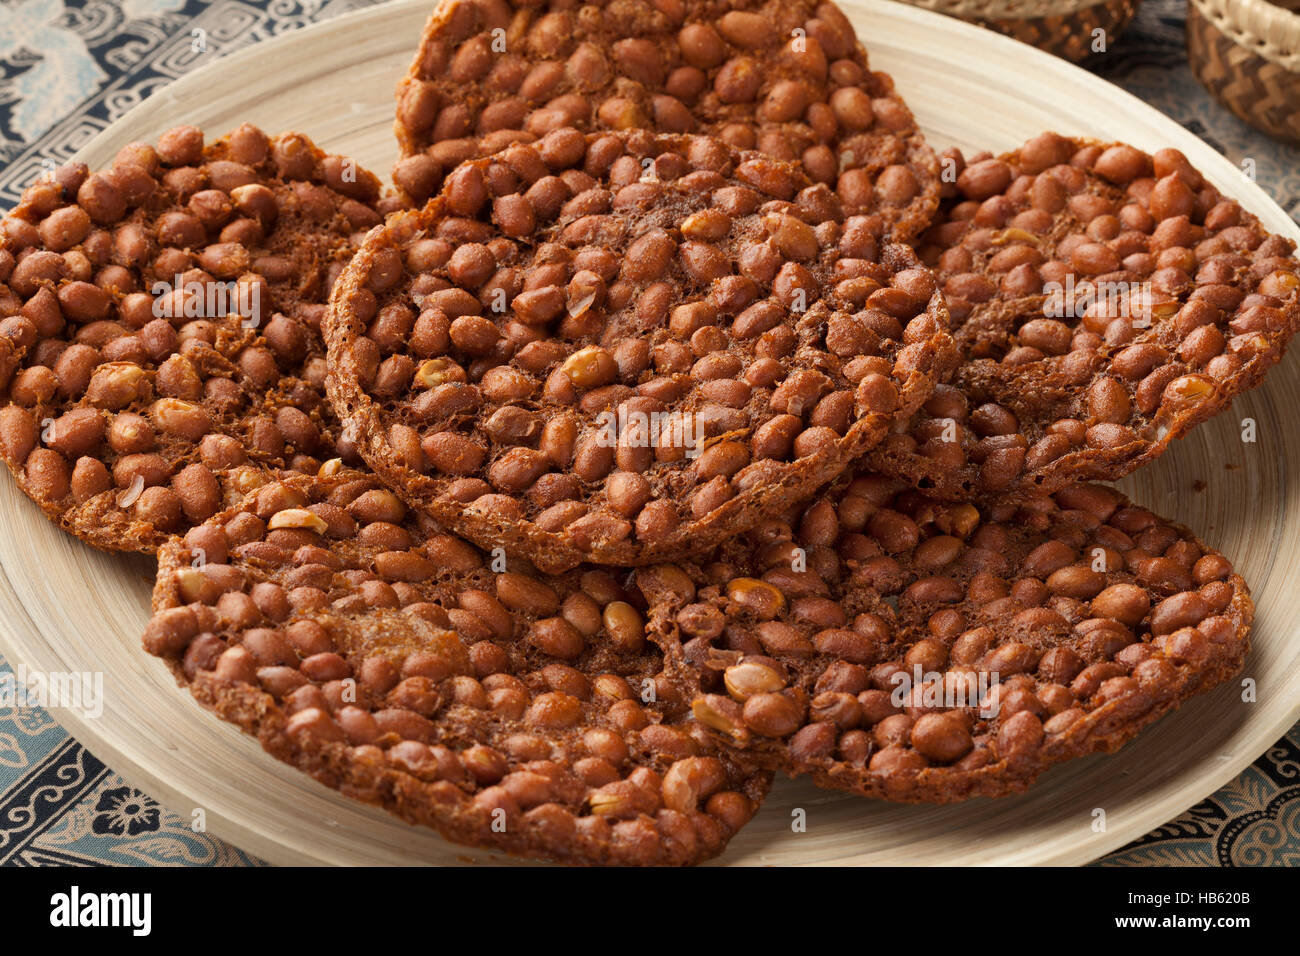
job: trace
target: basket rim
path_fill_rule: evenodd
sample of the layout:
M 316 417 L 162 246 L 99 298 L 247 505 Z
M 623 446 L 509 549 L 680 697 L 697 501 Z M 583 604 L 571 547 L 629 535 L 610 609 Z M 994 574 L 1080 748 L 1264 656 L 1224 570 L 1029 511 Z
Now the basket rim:
M 1070 16 L 1095 7 L 1137 7 L 1142 0 L 903 0 L 910 5 L 960 17 L 1005 20 L 1026 20 Z
M 1235 43 L 1253 53 L 1292 72 L 1300 73 L 1300 12 L 1291 11 L 1264 0 L 1190 0 L 1190 7 Z

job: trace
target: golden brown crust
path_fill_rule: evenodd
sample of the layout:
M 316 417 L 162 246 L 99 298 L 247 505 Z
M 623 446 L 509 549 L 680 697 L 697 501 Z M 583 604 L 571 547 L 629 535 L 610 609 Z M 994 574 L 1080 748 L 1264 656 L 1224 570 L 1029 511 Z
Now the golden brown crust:
M 947 500 L 1051 493 L 1077 480 L 1114 480 L 1162 454 L 1169 445 L 1258 383 L 1281 356 L 1300 323 L 1300 268 L 1290 239 L 1268 235 L 1256 218 L 1216 192 L 1176 149 L 1149 155 L 1123 144 L 1104 144 L 1043 133 L 1015 152 L 961 167 L 947 219 L 927 233 L 920 252 L 940 272 L 964 363 L 950 385 L 941 386 L 907 431 L 887 441 L 868 458 L 869 467 L 900 476 Z
M 450 0 L 434 8 L 407 76 L 398 84 L 395 129 L 403 155 L 394 170 L 394 181 L 418 202 L 436 193 L 444 176 L 462 161 L 497 151 L 510 143 L 531 141 L 562 125 L 587 130 L 644 128 L 666 133 L 703 133 L 786 160 L 801 162 L 815 180 L 836 187 L 850 212 L 874 216 L 896 241 L 909 241 L 927 227 L 939 204 L 939 164 L 887 74 L 870 69 L 866 53 L 842 11 L 832 3 L 807 0 L 616 0 L 586 3 L 491 0 Z
M 6 403 L 0 410 L 0 451 L 21 487 L 61 528 L 104 550 L 149 550 L 243 497 L 266 478 L 264 468 L 314 469 L 335 451 L 339 430 L 324 396 L 325 352 L 319 326 L 329 285 L 353 250 L 353 236 L 378 222 L 379 180 L 344 157 L 328 156 L 299 133 L 271 137 L 248 124 L 205 146 L 200 130 L 183 126 L 163 134 L 156 147 L 141 143 L 125 147 L 111 167 L 95 174 L 75 163 L 30 188 L 5 223 L 0 249 L 0 295 L 11 305 L 0 363 Z
M 985 508 L 939 503 L 881 477 L 861 475 L 811 505 L 790 525 L 768 527 L 762 542 L 723 549 L 710 564 L 640 569 L 637 579 L 650 604 L 650 633 L 662 646 L 699 719 L 741 758 L 775 770 L 810 775 L 819 785 L 890 800 L 939 803 L 1022 792 L 1049 766 L 1092 753 L 1114 750 L 1189 697 L 1224 682 L 1241 669 L 1254 611 L 1246 584 L 1225 558 L 1202 545 L 1188 530 L 1163 521 L 1104 486 L 1078 485 L 1023 506 L 1006 504 Z
M 164 658 L 201 703 L 258 738 L 268 752 L 350 797 L 378 805 L 412 823 L 431 826 L 453 841 L 536 857 L 583 864 L 684 865 L 716 855 L 759 806 L 772 776 L 715 753 L 660 673 L 662 655 L 644 639 L 640 597 L 608 572 L 588 567 L 561 577 L 544 577 L 516 559 L 502 572 L 492 559 L 406 510 L 373 476 L 333 465 L 320 477 L 286 476 L 163 548 L 145 648 Z
M 443 193 L 419 212 L 399 214 L 370 234 L 336 287 L 326 323 L 330 396 L 369 464 L 412 504 L 481 545 L 523 554 L 543 569 L 561 570 L 585 559 L 628 566 L 699 552 L 809 496 L 920 406 L 954 359 L 944 307 L 910 248 L 874 237 L 864 216 L 844 218 L 835 196 L 787 165 L 700 137 L 590 134 L 561 129 L 538 143 L 463 165 Z

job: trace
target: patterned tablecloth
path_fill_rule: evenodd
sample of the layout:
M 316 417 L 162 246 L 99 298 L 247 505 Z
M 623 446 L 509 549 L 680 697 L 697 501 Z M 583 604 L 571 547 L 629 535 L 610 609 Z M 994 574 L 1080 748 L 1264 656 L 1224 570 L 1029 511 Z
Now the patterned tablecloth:
M 376 2 L 361 0 L 0 0 L 0 209 L 11 206 L 23 188 L 44 171 L 50 160 L 61 163 L 94 135 L 152 93 L 215 54 L 228 52 Z M 45 710 L 0 708 L 0 865 L 258 865 L 261 861 L 211 836 L 192 832 L 189 823 L 131 786 L 66 734 Z M 1176 819 L 1098 862 L 1102 865 L 1300 865 L 1300 728 L 1298 724 L 1235 780 Z M 1183 30 L 1183 0 L 1147 0 L 1132 27 L 1089 67 L 1173 117 L 1235 162 L 1254 160 L 1259 185 L 1300 222 L 1300 150 L 1275 144 L 1221 109 L 1198 85 L 1187 66 Z M 194 30 L 203 30 L 208 53 L 194 53 Z M 0 657 L 0 676 L 9 669 Z

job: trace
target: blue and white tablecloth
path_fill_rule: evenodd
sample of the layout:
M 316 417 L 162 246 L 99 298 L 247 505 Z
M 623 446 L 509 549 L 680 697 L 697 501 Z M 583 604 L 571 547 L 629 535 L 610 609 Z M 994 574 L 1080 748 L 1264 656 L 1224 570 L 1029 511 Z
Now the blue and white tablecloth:
M 207 59 L 375 2 L 371 0 L 0 0 L 0 209 L 11 206 L 23 188 L 146 97 Z M 0 708 L 0 865 L 258 865 L 261 861 L 209 835 L 192 833 L 189 823 L 131 786 L 68 736 L 46 711 L 35 708 Z M 1232 782 L 1173 821 L 1098 862 L 1110 866 L 1172 864 L 1219 865 L 1300 865 L 1300 724 Z M 1300 222 L 1300 150 L 1275 144 L 1219 107 L 1194 80 L 1185 60 L 1182 0 L 1147 0 L 1133 25 L 1091 68 L 1173 117 L 1235 162 L 1254 159 L 1259 185 Z M 205 53 L 195 53 L 195 31 L 202 31 Z M 0 657 L 0 676 L 9 667 Z

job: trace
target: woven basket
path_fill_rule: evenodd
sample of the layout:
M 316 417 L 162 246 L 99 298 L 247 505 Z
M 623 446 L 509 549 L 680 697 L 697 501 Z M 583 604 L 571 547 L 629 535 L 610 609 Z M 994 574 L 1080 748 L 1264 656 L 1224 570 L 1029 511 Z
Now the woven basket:
M 1110 46 L 1133 18 L 1142 0 L 904 0 L 913 5 L 963 19 L 1002 33 L 1074 62 L 1082 61 L 1093 54 L 1095 30 L 1104 30 L 1106 48 Z
M 1216 99 L 1246 122 L 1281 141 L 1300 142 L 1300 0 L 1190 0 L 1186 25 L 1189 60 L 1195 75 Z

